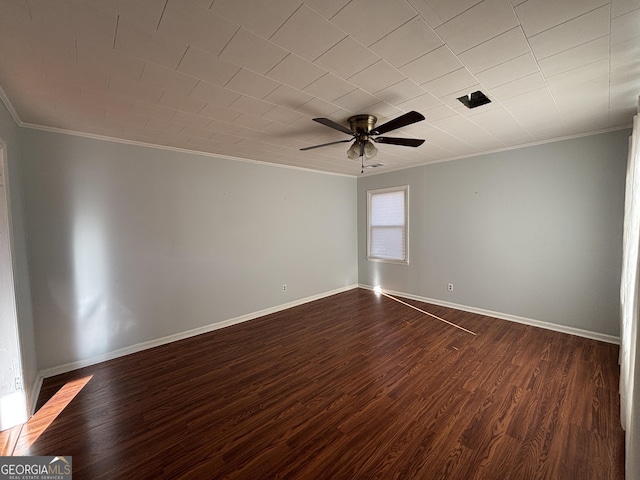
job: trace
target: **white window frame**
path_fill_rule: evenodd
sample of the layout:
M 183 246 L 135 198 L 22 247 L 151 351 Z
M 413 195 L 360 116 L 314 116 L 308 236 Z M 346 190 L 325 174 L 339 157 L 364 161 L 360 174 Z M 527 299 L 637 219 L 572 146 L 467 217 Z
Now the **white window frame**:
M 409 262 L 409 186 L 407 185 L 398 186 L 372 190 L 367 191 L 367 260 L 372 261 L 407 265 Z M 371 236 L 372 230 L 371 219 L 371 213 L 372 197 L 379 194 L 392 193 L 396 192 L 404 192 L 404 237 L 405 243 L 404 247 L 405 259 L 392 259 L 381 257 L 376 257 L 371 254 Z

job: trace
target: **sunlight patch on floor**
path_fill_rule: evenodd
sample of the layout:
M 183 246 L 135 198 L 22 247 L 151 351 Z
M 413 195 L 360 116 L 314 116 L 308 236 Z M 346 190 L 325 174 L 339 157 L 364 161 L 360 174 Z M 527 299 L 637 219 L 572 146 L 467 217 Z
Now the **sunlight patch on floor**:
M 17 456 L 24 455 L 28 455 L 28 450 L 33 444 L 77 395 L 92 378 L 93 374 L 85 377 L 67 382 L 55 395 L 24 424 L 15 448 L 13 454 Z

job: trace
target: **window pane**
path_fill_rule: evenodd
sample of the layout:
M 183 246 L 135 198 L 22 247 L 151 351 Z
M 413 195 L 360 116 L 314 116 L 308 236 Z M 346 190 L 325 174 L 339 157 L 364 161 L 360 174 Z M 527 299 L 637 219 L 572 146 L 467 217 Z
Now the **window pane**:
M 404 225 L 405 218 L 404 207 L 404 203 L 405 195 L 404 191 L 393 192 L 371 195 L 371 217 L 370 222 L 371 226 L 395 226 Z
M 373 227 L 371 230 L 371 237 L 370 256 L 378 258 L 397 260 L 405 260 L 405 256 L 404 227 L 389 227 L 379 228 Z

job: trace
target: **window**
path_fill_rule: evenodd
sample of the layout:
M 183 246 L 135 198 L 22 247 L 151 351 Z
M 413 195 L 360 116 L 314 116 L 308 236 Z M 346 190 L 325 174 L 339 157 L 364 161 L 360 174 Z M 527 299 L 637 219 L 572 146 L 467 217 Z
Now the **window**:
M 367 228 L 368 232 L 367 245 L 367 259 L 385 261 L 399 263 L 408 263 L 408 185 L 377 190 L 368 191 Z

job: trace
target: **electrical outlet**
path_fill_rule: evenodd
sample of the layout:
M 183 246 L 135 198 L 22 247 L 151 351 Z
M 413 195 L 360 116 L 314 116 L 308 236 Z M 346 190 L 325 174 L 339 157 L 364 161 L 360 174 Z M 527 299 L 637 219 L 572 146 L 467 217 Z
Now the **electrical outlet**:
M 454 287 L 453 283 L 449 283 L 447 287 L 448 291 L 452 292 L 454 291 Z
M 287 285 L 285 284 L 283 284 L 282 288 L 283 292 L 286 292 L 287 290 Z

